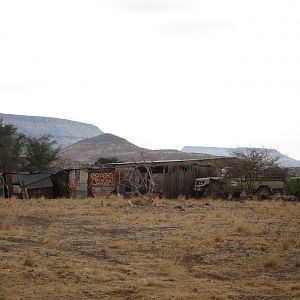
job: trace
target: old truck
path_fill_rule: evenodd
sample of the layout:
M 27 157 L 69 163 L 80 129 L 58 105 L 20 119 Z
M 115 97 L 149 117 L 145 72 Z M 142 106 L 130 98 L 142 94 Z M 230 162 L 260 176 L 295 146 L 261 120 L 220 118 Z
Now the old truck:
M 300 199 L 300 177 L 290 177 L 286 180 L 285 187 L 285 195 L 291 195 L 295 196 L 299 201 Z
M 227 167 L 222 169 L 219 175 L 215 177 L 199 178 L 195 179 L 194 191 L 197 197 L 205 196 L 209 196 L 226 198 L 239 197 L 242 192 L 251 190 L 252 194 L 261 199 L 268 199 L 277 194 L 285 195 L 283 194 L 293 195 L 300 199 L 300 178 L 289 178 L 287 175 L 286 170 L 279 168 L 271 168 L 269 169 L 256 171 L 251 173 L 251 180 L 245 176 L 239 176 L 236 169 Z

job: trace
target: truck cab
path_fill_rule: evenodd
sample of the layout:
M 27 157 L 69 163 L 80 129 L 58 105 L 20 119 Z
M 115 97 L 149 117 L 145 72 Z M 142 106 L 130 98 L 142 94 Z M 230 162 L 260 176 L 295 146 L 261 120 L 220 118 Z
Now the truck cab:
M 195 180 L 194 191 L 197 197 L 206 196 L 210 196 L 226 198 L 229 196 L 238 196 L 242 191 L 242 183 L 241 179 L 237 176 L 232 168 L 227 167 L 220 170 L 217 177 L 196 178 Z

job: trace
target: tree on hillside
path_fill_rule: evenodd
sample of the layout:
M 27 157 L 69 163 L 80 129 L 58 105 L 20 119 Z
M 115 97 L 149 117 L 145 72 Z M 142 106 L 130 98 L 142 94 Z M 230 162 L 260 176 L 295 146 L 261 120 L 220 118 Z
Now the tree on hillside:
M 23 154 L 24 150 L 24 147 L 26 139 L 24 135 L 18 132 L 18 129 L 14 125 L 10 124 L 4 124 L 2 119 L 0 121 L 0 172 L 11 172 L 18 171 L 23 169 L 25 163 L 25 159 Z
M 238 148 L 232 151 L 231 150 L 231 155 L 236 157 L 240 159 L 238 174 L 243 178 L 244 190 L 249 196 L 253 196 L 253 189 L 255 180 L 257 180 L 257 174 L 262 171 L 273 168 L 279 168 L 277 164 L 282 155 L 275 151 L 270 149 L 262 148 Z
M 47 172 L 51 171 L 51 166 L 54 161 L 58 159 L 58 154 L 60 149 L 57 145 L 57 141 L 53 139 L 53 137 L 49 134 L 39 136 L 38 138 L 27 138 L 26 149 L 26 169 L 31 172 Z
M 120 162 L 118 158 L 116 157 L 99 157 L 94 163 L 93 165 L 95 166 L 103 164 L 114 163 Z

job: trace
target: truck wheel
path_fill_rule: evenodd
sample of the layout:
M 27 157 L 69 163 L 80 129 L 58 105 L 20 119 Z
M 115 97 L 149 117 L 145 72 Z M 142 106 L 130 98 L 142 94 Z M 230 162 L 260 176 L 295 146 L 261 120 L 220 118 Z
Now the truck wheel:
M 199 192 L 201 191 L 196 191 L 195 194 L 197 199 L 201 198 L 201 196 L 202 198 L 204 194 L 203 191 Z
M 221 198 L 226 199 L 228 199 L 230 194 L 229 192 L 221 192 L 220 194 Z
M 241 193 L 239 192 L 235 192 L 234 194 L 233 192 L 232 198 L 236 199 L 240 199 L 241 195 Z
M 266 187 L 262 187 L 261 189 L 260 187 L 256 194 L 258 199 L 262 200 L 269 199 L 270 199 L 272 195 L 271 191 L 267 188 Z
M 299 191 L 295 193 L 295 196 L 299 202 L 300 200 L 300 191 Z

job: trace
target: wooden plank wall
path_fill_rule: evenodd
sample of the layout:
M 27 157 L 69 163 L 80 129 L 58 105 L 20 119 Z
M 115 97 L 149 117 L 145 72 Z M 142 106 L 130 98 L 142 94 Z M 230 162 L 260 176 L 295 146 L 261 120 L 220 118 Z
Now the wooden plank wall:
M 167 198 L 177 198 L 179 195 L 189 197 L 193 196 L 193 189 L 194 183 L 196 178 L 203 177 L 215 176 L 215 169 L 213 166 L 209 165 L 189 164 L 191 163 L 183 164 L 185 163 L 175 164 L 171 163 L 168 167 L 168 172 L 164 173 L 164 181 L 163 196 Z

